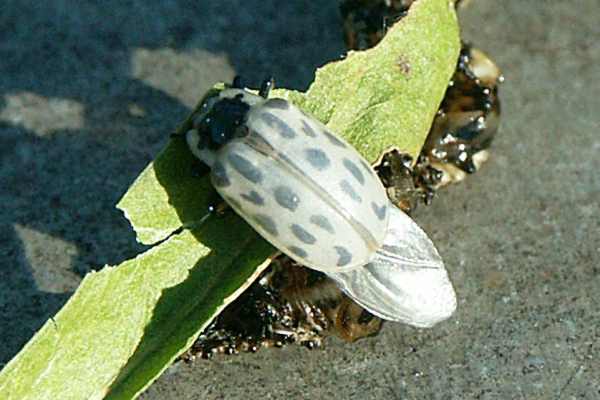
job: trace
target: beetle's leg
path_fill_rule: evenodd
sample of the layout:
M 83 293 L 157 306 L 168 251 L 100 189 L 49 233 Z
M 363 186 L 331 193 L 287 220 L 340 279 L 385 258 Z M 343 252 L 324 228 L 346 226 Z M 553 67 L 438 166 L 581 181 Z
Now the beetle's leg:
M 274 86 L 274 81 L 273 77 L 267 77 L 262 83 L 259 91 L 259 95 L 264 98 L 267 99 L 271 90 Z
M 219 194 L 214 190 L 209 203 L 208 209 L 209 213 L 214 214 L 220 217 L 224 216 L 227 212 L 231 210 L 229 206 Z
M 205 221 L 213 215 L 220 217 L 224 216 L 228 209 L 228 205 L 220 196 L 215 190 L 213 190 L 209 199 L 207 210 L 205 215 L 198 219 L 185 222 L 182 225 L 182 229 L 186 229 L 191 230 L 196 229 L 206 222 Z

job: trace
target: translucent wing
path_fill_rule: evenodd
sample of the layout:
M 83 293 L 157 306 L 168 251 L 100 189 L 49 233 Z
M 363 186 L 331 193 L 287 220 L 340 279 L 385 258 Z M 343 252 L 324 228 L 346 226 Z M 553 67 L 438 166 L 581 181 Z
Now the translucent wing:
M 373 314 L 386 320 L 399 321 L 418 327 L 429 327 L 451 316 L 456 308 L 456 298 L 454 290 L 446 272 L 443 262 L 433 244 L 424 231 L 407 215 L 390 204 L 390 215 L 389 224 L 382 248 L 376 252 L 367 265 L 347 272 L 327 272 L 328 276 L 335 280 L 339 287 L 350 297 Z

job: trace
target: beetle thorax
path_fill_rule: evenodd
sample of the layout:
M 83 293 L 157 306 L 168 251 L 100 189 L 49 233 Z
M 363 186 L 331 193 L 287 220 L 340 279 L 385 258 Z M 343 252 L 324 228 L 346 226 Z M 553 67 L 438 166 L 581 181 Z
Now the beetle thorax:
M 194 155 L 210 166 L 214 163 L 215 155 L 218 150 L 230 141 L 247 135 L 247 129 L 245 125 L 247 115 L 251 107 L 265 100 L 260 97 L 242 89 L 227 89 L 222 91 L 216 96 L 208 98 L 202 106 L 199 114 L 194 118 L 193 127 L 186 133 L 186 139 L 189 147 Z

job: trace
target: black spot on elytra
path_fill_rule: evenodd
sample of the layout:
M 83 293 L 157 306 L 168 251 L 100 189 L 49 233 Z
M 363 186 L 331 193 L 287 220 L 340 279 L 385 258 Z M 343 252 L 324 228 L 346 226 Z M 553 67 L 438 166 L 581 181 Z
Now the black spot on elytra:
M 287 249 L 291 252 L 297 256 L 302 258 L 306 258 L 308 254 L 305 250 L 299 247 L 295 246 L 291 246 Z
M 274 98 L 267 100 L 264 104 L 265 107 L 277 109 L 281 110 L 285 110 L 289 109 L 290 105 L 289 102 L 283 99 L 279 98 Z
M 221 188 L 228 187 L 231 183 L 224 167 L 221 162 L 217 161 L 212 165 L 211 171 L 211 179 L 213 186 Z
M 311 166 L 320 171 L 327 169 L 331 163 L 325 152 L 320 149 L 314 148 L 310 148 L 304 150 L 305 157 Z
M 253 220 L 268 233 L 273 236 L 277 236 L 278 232 L 274 220 L 270 217 L 264 214 L 257 214 L 253 216 Z
M 277 203 L 282 207 L 287 209 L 294 212 L 297 208 L 300 201 L 299 197 L 296 194 L 292 189 L 287 186 L 282 185 L 275 188 L 274 192 L 274 196 Z
M 385 217 L 387 209 L 387 207 L 385 204 L 381 206 L 379 206 L 374 202 L 372 202 L 371 205 L 373 210 L 375 214 L 379 220 L 383 220 Z
M 348 265 L 351 261 L 352 260 L 352 256 L 350 252 L 344 247 L 340 246 L 334 246 L 334 248 L 338 254 L 339 257 L 336 266 L 341 267 Z
M 301 122 L 302 122 L 302 130 L 308 137 L 315 138 L 317 135 L 311 126 L 303 119 Z
M 270 127 L 282 137 L 286 139 L 293 139 L 296 135 L 295 131 L 284 121 L 280 118 L 271 113 L 267 112 L 263 112 L 261 115 L 261 119 Z
M 228 158 L 233 168 L 245 178 L 251 182 L 257 184 L 262 182 L 263 177 L 261 171 L 248 160 L 244 157 L 236 153 L 229 153 Z
M 371 166 L 372 165 L 370 165 L 362 159 L 360 161 L 361 165 L 363 168 L 368 174 L 373 175 L 373 170 Z
M 291 229 L 292 233 L 302 242 L 306 244 L 313 244 L 316 242 L 316 238 L 306 230 L 304 228 L 297 224 L 292 224 Z
M 346 144 L 335 135 L 327 130 L 328 129 L 323 129 L 322 132 L 328 139 L 331 143 L 339 147 L 346 147 Z
M 332 234 L 336 233 L 332 225 L 329 220 L 325 216 L 321 215 L 312 215 L 309 220 L 311 223 L 328 232 Z
M 343 164 L 345 168 L 349 171 L 360 184 L 363 185 L 365 181 L 365 179 L 362 173 L 357 165 L 353 162 L 347 158 L 343 158 Z
M 362 201 L 361 197 L 358 194 L 347 180 L 343 180 L 340 182 L 340 186 L 343 192 L 350 197 L 350 198 L 358 203 L 361 203 Z
M 258 206 L 260 206 L 264 205 L 264 199 L 260 194 L 253 190 L 248 193 L 244 193 L 240 195 L 240 197 L 249 202 L 254 204 Z

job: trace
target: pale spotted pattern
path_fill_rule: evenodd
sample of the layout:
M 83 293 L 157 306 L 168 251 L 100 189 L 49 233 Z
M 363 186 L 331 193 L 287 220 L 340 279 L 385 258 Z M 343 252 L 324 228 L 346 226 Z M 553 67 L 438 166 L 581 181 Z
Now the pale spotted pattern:
M 314 148 L 310 148 L 304 150 L 306 161 L 314 168 L 320 171 L 324 170 L 330 166 L 331 162 L 326 154 L 323 150 Z
M 365 179 L 362 173 L 355 163 L 350 160 L 345 158 L 343 161 L 343 164 L 346 168 L 354 177 L 361 185 L 364 185 Z
M 315 244 L 316 242 L 316 238 L 302 227 L 301 226 L 297 224 L 293 224 L 291 227 L 292 232 L 297 238 L 297 239 L 306 244 Z
M 230 185 L 231 183 L 223 166 L 221 162 L 216 162 L 211 169 L 212 183 L 215 187 L 225 187 Z
M 339 258 L 336 265 L 342 267 L 350 263 L 352 259 L 352 254 L 345 248 L 341 246 L 335 246 L 335 250 L 336 250 L 339 256 Z
M 385 190 L 368 164 L 352 147 L 332 133 L 321 123 L 306 116 L 293 105 L 282 100 L 270 99 L 252 107 L 247 116 L 248 136 L 233 140 L 221 148 L 216 155 L 217 168 L 212 170 L 213 180 L 228 184 L 214 185 L 221 195 L 236 202 L 234 209 L 268 241 L 299 263 L 318 270 L 329 271 L 343 270 L 364 265 L 381 245 L 387 228 L 386 197 Z
M 332 234 L 336 233 L 334 228 L 326 217 L 322 215 L 312 215 L 310 218 L 310 222 L 319 227 Z
M 257 184 L 261 182 L 263 178 L 261 170 L 255 166 L 252 162 L 245 158 L 245 157 L 235 153 L 228 153 L 228 160 L 231 166 L 240 174 L 246 179 L 252 183 Z
M 372 208 L 375 214 L 378 219 L 382 220 L 384 219 L 386 215 L 387 207 L 385 204 L 381 206 L 379 206 L 374 202 L 371 203 L 372 207 Z
M 264 198 L 259 194 L 255 191 L 253 190 L 248 193 L 244 193 L 240 195 L 241 198 L 254 204 L 258 206 L 260 206 L 264 205 Z
M 324 125 L 302 113 L 299 109 L 281 99 L 266 100 L 241 89 L 227 89 L 220 92 L 218 98 L 207 101 L 207 110 L 222 98 L 241 97 L 250 108 L 245 116 L 244 137 L 237 137 L 216 150 L 198 148 L 198 131 L 192 128 L 185 137 L 193 154 L 212 168 L 211 179 L 216 189 L 238 214 L 275 247 L 299 263 L 324 272 L 353 300 L 376 316 L 421 327 L 429 327 L 450 315 L 456 307 L 456 298 L 439 255 L 425 233 L 405 214 L 390 204 L 383 187 L 369 164 L 350 145 L 327 130 Z
M 265 107 L 279 109 L 283 110 L 287 110 L 289 107 L 290 103 L 283 99 L 277 98 L 273 98 L 267 100 L 264 105 Z
M 275 188 L 273 193 L 276 201 L 280 206 L 285 208 L 291 211 L 295 211 L 297 209 L 300 199 L 292 189 L 287 186 L 280 185 Z
M 363 202 L 360 196 L 354 189 L 352 185 L 346 180 L 342 180 L 340 183 L 340 188 L 341 186 L 342 190 L 349 198 L 358 203 L 359 203 Z

